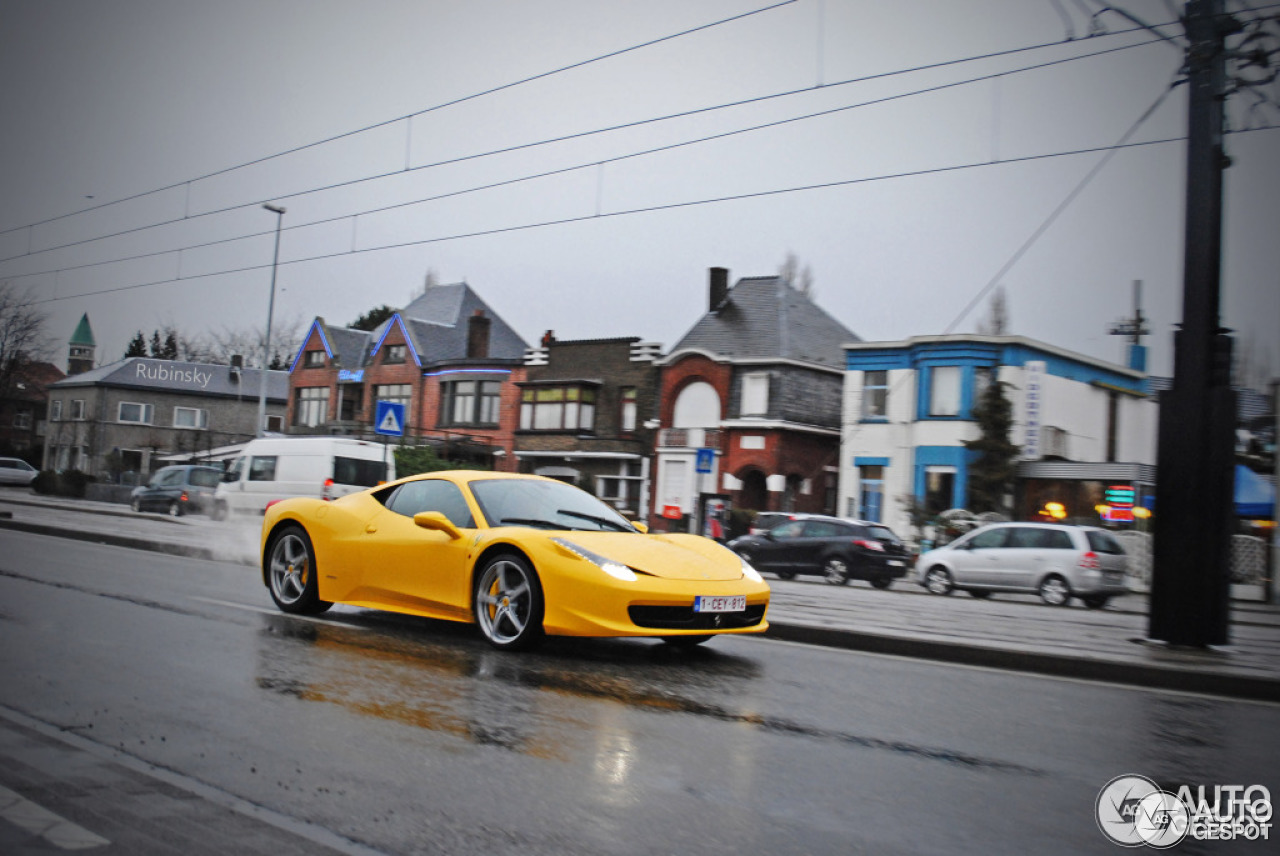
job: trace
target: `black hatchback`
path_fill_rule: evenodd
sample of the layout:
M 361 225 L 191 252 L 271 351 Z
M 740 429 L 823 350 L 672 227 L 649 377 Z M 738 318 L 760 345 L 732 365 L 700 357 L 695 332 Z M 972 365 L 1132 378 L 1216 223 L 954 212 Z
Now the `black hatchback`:
M 821 574 L 833 585 L 845 585 L 851 579 L 867 580 L 875 588 L 888 588 L 894 579 L 904 576 L 910 568 L 912 556 L 909 550 L 893 532 L 882 524 L 829 517 L 809 517 L 784 523 L 762 534 L 744 536 L 729 543 L 730 547 L 758 570 L 771 572 L 783 579 L 791 579 L 800 574 Z
M 214 491 L 222 478 L 222 470 L 216 467 L 193 465 L 176 465 L 162 468 L 153 475 L 148 485 L 136 488 L 131 495 L 131 506 L 136 512 L 153 511 L 165 512 L 175 517 L 194 512 L 207 513 L 212 506 Z

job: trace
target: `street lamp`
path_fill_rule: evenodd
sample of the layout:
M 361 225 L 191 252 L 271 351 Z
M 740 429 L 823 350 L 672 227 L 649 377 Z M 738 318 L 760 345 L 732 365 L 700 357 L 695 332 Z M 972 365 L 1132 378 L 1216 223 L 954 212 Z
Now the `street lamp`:
M 286 211 L 284 207 L 263 204 L 263 208 L 277 215 L 277 219 L 269 301 L 263 360 L 261 368 L 257 426 L 256 437 L 262 437 L 265 431 L 267 378 L 270 353 L 273 315 L 282 218 Z

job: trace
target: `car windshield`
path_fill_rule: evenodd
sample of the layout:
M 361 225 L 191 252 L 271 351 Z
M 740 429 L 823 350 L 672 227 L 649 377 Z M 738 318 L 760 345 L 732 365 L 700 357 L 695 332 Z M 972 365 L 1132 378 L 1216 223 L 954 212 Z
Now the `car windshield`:
M 491 526 L 522 525 L 565 530 L 636 531 L 625 519 L 612 508 L 584 491 L 562 482 L 528 479 L 486 479 L 470 482 L 470 488 Z
M 221 472 L 211 469 L 197 469 L 191 471 L 189 480 L 192 485 L 202 487 L 215 488 L 221 479 Z

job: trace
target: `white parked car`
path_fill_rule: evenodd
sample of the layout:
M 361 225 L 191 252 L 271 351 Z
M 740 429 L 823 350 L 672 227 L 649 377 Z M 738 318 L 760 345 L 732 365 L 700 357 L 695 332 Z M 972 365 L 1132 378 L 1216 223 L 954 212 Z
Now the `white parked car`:
M 25 461 L 15 458 L 4 457 L 0 459 L 0 484 L 7 485 L 30 485 L 38 474 L 38 470 Z
M 394 457 L 383 444 L 342 437 L 294 437 L 290 438 L 261 438 L 249 442 L 240 457 L 234 459 L 216 490 L 213 501 L 212 516 L 220 520 L 232 515 L 261 517 L 270 502 L 298 496 L 330 500 L 393 480 L 395 476 Z
M 917 561 L 917 581 L 933 594 L 945 595 L 959 589 L 981 598 L 996 592 L 1036 593 L 1049 605 L 1066 605 L 1076 596 L 1089 608 L 1103 608 L 1111 597 L 1127 593 L 1125 580 L 1127 557 L 1119 543 L 1105 529 L 1046 523 L 999 523 L 981 527 L 945 546 L 922 554 Z

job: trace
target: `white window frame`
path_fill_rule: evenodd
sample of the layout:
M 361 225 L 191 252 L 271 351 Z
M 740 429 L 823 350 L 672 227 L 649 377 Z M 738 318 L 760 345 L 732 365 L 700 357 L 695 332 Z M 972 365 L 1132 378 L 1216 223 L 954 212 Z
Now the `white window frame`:
M 71 400 L 71 421 L 83 421 L 85 418 L 85 400 L 81 399 Z
M 190 430 L 203 430 L 208 428 L 208 411 L 204 409 L 182 406 L 175 406 L 173 412 L 173 427 L 177 429 Z M 179 419 L 179 412 L 193 413 L 195 416 L 193 424 L 182 424 Z
M 154 408 L 153 404 L 138 402 L 122 401 L 118 403 L 117 412 L 117 422 L 123 424 L 152 425 L 154 420 Z M 140 408 L 140 419 L 126 419 L 124 415 L 124 410 L 125 406 Z
M 764 416 L 768 414 L 770 375 L 766 372 L 755 372 L 743 375 L 741 409 L 740 415 L 744 417 L 753 416 Z
M 861 418 L 868 421 L 880 421 L 888 418 L 888 370 L 864 370 L 863 375 L 862 409 Z
M 294 421 L 295 427 L 317 427 L 326 423 L 328 419 L 329 393 L 330 389 L 326 385 L 317 387 L 299 387 L 296 391 Z
M 63 406 L 63 401 L 59 399 L 56 399 L 50 402 L 49 421 L 54 422 L 61 421 Z
M 928 417 L 955 417 L 960 414 L 963 378 L 963 371 L 961 366 L 935 366 L 930 368 Z

